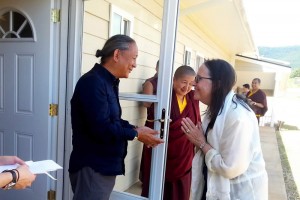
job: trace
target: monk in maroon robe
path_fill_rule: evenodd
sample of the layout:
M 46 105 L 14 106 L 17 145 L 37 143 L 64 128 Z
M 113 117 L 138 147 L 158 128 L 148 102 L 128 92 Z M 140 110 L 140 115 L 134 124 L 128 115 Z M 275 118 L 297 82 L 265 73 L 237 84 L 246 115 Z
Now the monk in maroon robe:
M 189 200 L 191 183 L 191 173 L 192 161 L 194 154 L 194 146 L 187 138 L 181 128 L 181 122 L 182 118 L 189 117 L 194 123 L 198 123 L 200 119 L 199 101 L 193 100 L 194 92 L 191 91 L 194 80 L 196 74 L 192 68 L 187 66 L 181 66 L 176 71 L 174 75 L 172 99 L 171 102 L 171 117 L 172 121 L 170 124 L 168 141 L 167 158 L 165 175 L 164 196 L 164 200 Z M 151 156 L 152 150 L 144 146 L 143 150 L 141 166 L 141 180 L 143 184 L 142 189 L 142 196 L 148 197 L 151 161 Z M 154 119 L 154 114 L 153 110 L 148 113 L 146 126 L 153 127 L 153 122 L 150 121 Z
M 264 116 L 268 109 L 267 102 L 266 94 L 260 89 L 260 85 L 261 81 L 259 78 L 254 78 L 251 85 L 252 85 L 252 90 L 249 91 L 246 95 L 248 102 L 255 113 L 259 124 L 259 121 L 260 117 Z

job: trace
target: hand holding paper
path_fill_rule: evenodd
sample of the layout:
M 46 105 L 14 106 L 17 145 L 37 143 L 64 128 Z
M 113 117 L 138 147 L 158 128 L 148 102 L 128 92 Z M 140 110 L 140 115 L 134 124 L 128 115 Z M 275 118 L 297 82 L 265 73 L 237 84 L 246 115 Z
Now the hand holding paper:
M 48 172 L 53 171 L 55 171 L 59 169 L 62 169 L 62 167 L 52 160 L 45 160 L 41 161 L 37 161 L 35 162 L 31 161 L 27 161 L 25 162 L 28 166 L 31 173 L 36 174 L 41 174 L 45 173 L 46 174 L 51 178 L 54 180 L 56 180 L 55 178 L 51 176 Z M 19 165 L 17 164 L 13 164 L 15 165 L 8 165 L 0 166 L 0 172 L 5 171 L 3 170 L 8 170 L 17 168 Z

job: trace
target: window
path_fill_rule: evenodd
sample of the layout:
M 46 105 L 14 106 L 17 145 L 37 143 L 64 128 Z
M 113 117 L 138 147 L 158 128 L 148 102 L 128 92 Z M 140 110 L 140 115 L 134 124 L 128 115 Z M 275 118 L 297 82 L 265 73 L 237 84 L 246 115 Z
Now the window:
M 196 53 L 196 60 L 195 67 L 197 71 L 201 65 L 205 62 L 205 60 L 204 56 L 199 53 Z
M 0 40 L 33 40 L 34 36 L 33 31 L 31 25 L 29 21 L 25 16 L 18 12 L 16 11 L 10 10 L 2 14 L 0 14 Z
M 192 66 L 191 65 L 191 56 L 192 52 L 190 48 L 186 47 L 185 48 L 184 61 L 184 65 Z
M 132 36 L 133 25 L 133 21 L 134 17 L 130 14 L 118 8 L 113 5 L 111 5 L 110 16 L 110 37 L 117 34 L 124 34 L 130 36 Z

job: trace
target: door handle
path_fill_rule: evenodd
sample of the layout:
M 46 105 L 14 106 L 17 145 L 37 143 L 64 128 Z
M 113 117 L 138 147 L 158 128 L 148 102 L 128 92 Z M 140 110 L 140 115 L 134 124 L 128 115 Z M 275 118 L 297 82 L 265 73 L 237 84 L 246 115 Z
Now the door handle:
M 163 107 L 161 117 L 161 122 L 160 120 L 161 124 L 160 133 L 160 138 L 163 139 L 164 133 L 164 129 L 165 115 L 165 110 Z
M 159 119 L 155 119 L 151 120 L 149 119 L 145 120 L 148 122 L 152 122 L 159 121 L 161 123 L 160 134 L 160 138 L 163 139 L 164 133 L 164 123 L 168 120 L 169 120 L 169 123 L 173 121 L 171 120 L 173 119 L 165 119 L 165 110 L 164 108 L 162 109 L 161 118 Z

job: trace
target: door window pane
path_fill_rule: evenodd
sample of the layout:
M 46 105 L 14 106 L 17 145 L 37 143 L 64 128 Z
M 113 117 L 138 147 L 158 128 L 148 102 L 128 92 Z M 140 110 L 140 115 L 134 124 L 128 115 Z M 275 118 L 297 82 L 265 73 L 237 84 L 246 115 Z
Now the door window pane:
M 28 38 L 33 39 L 34 36 L 33 33 L 31 25 L 26 17 L 20 13 L 12 10 L 6 12 L 0 16 L 0 40 L 3 39 L 18 39 L 22 40 L 24 38 Z
M 9 20 L 10 20 L 9 16 L 9 12 L 7 12 L 3 14 L 0 19 L 0 26 L 4 32 L 3 33 L 3 34 L 7 32 L 8 30 L 9 32 Z

